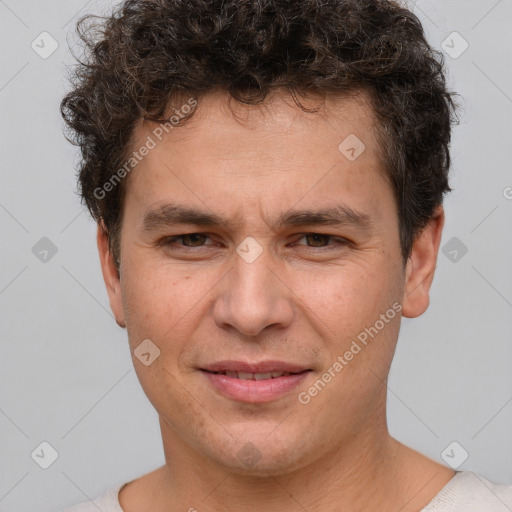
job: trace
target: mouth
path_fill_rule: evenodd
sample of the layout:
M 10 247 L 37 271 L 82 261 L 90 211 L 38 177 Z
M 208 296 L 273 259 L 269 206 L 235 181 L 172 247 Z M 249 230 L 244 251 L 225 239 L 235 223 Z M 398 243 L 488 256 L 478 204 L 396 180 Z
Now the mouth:
M 243 380 L 265 380 L 274 379 L 282 377 L 286 377 L 291 375 L 295 375 L 306 372 L 312 370 L 304 370 L 301 372 L 285 372 L 281 371 L 263 372 L 257 373 L 247 372 L 223 371 L 211 372 L 207 370 L 202 370 L 210 373 L 220 375 L 224 375 L 228 377 Z
M 310 370 L 309 366 L 284 361 L 272 360 L 251 363 L 245 361 L 226 360 L 208 364 L 199 369 L 212 373 L 221 373 L 226 374 L 228 373 L 260 375 L 265 375 L 265 378 L 272 378 L 272 374 L 279 376 L 278 374 L 296 374 L 301 372 Z
M 271 361 L 251 364 L 243 362 L 223 361 L 200 369 L 213 390 L 225 398 L 239 402 L 252 403 L 261 403 L 276 400 L 288 394 L 299 386 L 313 370 L 302 366 L 283 362 Z

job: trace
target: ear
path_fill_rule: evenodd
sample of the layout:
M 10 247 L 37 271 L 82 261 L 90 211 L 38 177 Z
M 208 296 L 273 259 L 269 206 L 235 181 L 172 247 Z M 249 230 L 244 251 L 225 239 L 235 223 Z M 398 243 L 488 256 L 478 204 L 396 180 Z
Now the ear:
M 109 248 L 108 237 L 107 230 L 102 220 L 98 223 L 97 236 L 97 243 L 103 277 L 108 295 L 111 309 L 114 314 L 117 324 L 121 327 L 126 327 L 124 312 L 122 301 L 120 279 L 114 260 L 113 256 Z
M 429 291 L 433 280 L 445 217 L 443 206 L 438 206 L 435 210 L 431 218 L 426 226 L 414 242 L 412 250 L 406 266 L 405 286 L 402 315 L 409 318 L 417 317 L 424 313 L 427 309 L 429 304 Z

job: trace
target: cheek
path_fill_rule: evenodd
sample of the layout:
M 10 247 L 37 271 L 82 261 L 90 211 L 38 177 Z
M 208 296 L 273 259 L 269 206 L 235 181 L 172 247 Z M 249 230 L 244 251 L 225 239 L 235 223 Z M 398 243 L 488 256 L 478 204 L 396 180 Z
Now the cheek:
M 393 347 L 398 333 L 401 316 L 392 309 L 393 304 L 400 302 L 400 277 L 394 267 L 383 260 L 378 265 L 375 261 L 342 267 L 332 270 L 328 273 L 317 274 L 314 279 L 308 280 L 309 285 L 298 279 L 294 286 L 295 293 L 301 299 L 298 303 L 308 321 L 316 323 L 317 330 L 324 340 L 333 363 L 337 356 L 345 353 L 351 346 L 353 341 L 361 337 L 368 345 L 361 344 L 361 353 L 353 358 L 368 362 L 375 357 L 388 361 L 387 353 L 393 353 Z M 387 322 L 382 323 L 381 315 L 385 315 L 389 310 L 391 314 L 386 315 Z M 370 328 L 377 323 L 378 335 Z M 369 351 L 368 347 L 373 344 L 376 348 Z
M 175 268 L 150 265 L 140 262 L 133 261 L 126 264 L 126 276 L 122 281 L 122 290 L 123 304 L 128 332 L 133 334 L 134 344 L 138 339 L 151 338 L 158 340 L 173 330 L 199 300 L 197 296 L 201 291 L 201 287 L 197 285 L 197 280 L 191 279 L 191 274 Z
M 383 306 L 387 309 L 387 303 L 390 296 L 390 287 L 392 283 L 384 277 L 388 273 L 373 265 L 353 265 L 342 267 L 321 275 L 316 275 L 309 286 L 296 284 L 301 287 L 299 295 L 312 310 L 323 318 L 327 319 L 327 323 L 338 323 L 342 325 L 360 324 L 376 315 L 380 314 Z

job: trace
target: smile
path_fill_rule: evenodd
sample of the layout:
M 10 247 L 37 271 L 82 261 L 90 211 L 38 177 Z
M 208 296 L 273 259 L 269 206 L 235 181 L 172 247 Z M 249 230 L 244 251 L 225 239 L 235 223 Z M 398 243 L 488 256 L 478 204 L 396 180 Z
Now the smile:
M 225 398 L 239 402 L 250 403 L 259 403 L 270 402 L 278 399 L 284 397 L 298 387 L 311 372 L 311 370 L 306 370 L 296 373 L 278 371 L 270 372 L 245 372 L 223 371 L 214 372 L 205 370 L 200 371 L 206 378 L 208 383 L 213 390 Z
M 224 375 L 229 377 L 244 380 L 265 380 L 277 378 L 285 376 L 293 375 L 295 373 L 277 371 L 271 372 L 254 373 L 246 372 L 220 371 L 218 372 L 209 372 L 217 374 Z

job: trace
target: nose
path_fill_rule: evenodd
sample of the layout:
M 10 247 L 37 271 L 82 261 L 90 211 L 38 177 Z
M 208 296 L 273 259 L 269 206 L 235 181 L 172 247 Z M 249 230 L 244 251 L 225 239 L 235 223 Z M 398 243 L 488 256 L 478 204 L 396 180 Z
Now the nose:
M 247 336 L 256 336 L 268 327 L 285 328 L 290 325 L 293 317 L 293 309 L 291 300 L 293 293 L 280 277 L 278 272 L 272 268 L 272 257 L 266 250 L 254 261 L 250 263 L 235 253 L 233 257 L 234 267 L 218 285 L 218 293 L 213 310 L 214 321 L 219 328 L 227 329 L 232 328 Z

